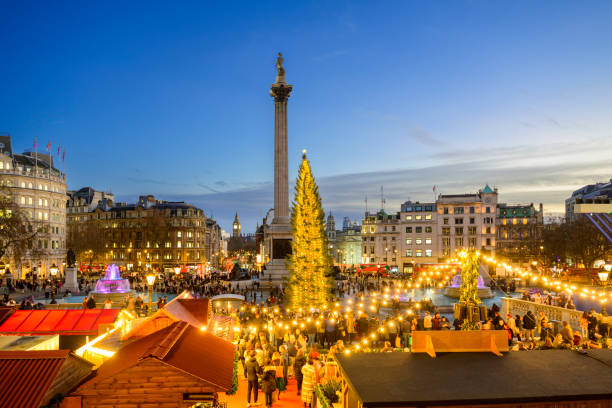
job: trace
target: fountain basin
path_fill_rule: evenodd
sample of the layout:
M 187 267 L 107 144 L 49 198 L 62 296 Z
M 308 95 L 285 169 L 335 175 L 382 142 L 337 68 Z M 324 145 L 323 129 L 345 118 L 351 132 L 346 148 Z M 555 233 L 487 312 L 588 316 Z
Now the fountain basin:
M 130 288 L 129 280 L 121 278 L 119 269 L 117 265 L 111 263 L 107 269 L 104 278 L 97 281 L 94 291 L 91 293 L 97 303 L 103 303 L 108 297 L 113 302 L 118 303 L 125 302 L 129 296 L 134 294 L 134 290 Z

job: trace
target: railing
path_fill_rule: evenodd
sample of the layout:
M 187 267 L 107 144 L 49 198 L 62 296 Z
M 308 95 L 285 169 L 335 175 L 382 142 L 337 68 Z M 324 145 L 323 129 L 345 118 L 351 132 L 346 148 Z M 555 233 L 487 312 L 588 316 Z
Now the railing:
M 539 312 L 543 312 L 549 321 L 568 321 L 573 330 L 580 330 L 580 319 L 582 315 L 582 311 L 557 307 L 514 298 L 502 298 L 502 302 L 501 315 L 505 317 L 509 313 L 513 315 L 519 315 L 523 318 L 529 309 L 537 319 Z
M 83 309 L 83 303 L 57 303 L 55 304 L 45 304 L 45 309 L 49 310 L 62 309 L 62 310 L 66 309 L 70 310 L 79 309 Z M 113 302 L 112 304 L 112 308 L 121 308 L 125 305 L 123 303 Z M 104 309 L 104 303 L 96 303 L 96 309 Z

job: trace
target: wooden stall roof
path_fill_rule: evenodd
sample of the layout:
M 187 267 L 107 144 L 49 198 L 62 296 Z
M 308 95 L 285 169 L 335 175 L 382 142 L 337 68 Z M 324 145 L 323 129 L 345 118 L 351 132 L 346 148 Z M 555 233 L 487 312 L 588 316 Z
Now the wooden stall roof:
M 71 335 L 97 335 L 99 325 L 113 323 L 116 319 L 120 311 L 117 309 L 80 309 L 76 310 L 18 310 L 11 314 L 0 326 L 0 335 L 39 335 L 48 334 Z

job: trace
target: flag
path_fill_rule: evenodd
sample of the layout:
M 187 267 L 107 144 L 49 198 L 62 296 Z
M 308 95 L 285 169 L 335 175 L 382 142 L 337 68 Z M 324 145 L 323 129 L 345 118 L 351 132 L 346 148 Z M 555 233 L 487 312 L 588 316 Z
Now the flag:
M 65 156 L 66 150 L 64 147 L 62 155 L 62 160 L 65 161 Z
M 58 157 L 60 156 L 61 146 L 61 144 L 58 144 L 57 153 Z
M 46 150 L 48 153 L 51 147 L 51 141 L 50 139 L 47 145 Z
M 35 135 L 34 139 L 33 150 L 36 150 L 37 140 L 37 136 Z
M 434 184 L 433 189 L 434 194 L 436 190 L 436 186 Z

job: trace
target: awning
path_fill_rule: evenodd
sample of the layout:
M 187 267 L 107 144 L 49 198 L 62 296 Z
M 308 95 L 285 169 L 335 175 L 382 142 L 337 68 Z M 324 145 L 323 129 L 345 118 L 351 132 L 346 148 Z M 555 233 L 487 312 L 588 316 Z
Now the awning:
M 98 335 L 98 327 L 102 324 L 110 324 L 114 322 L 120 311 L 119 309 L 79 309 L 77 310 L 19 310 L 14 312 L 0 327 L 0 335 L 35 335 L 48 334 L 71 335 Z

